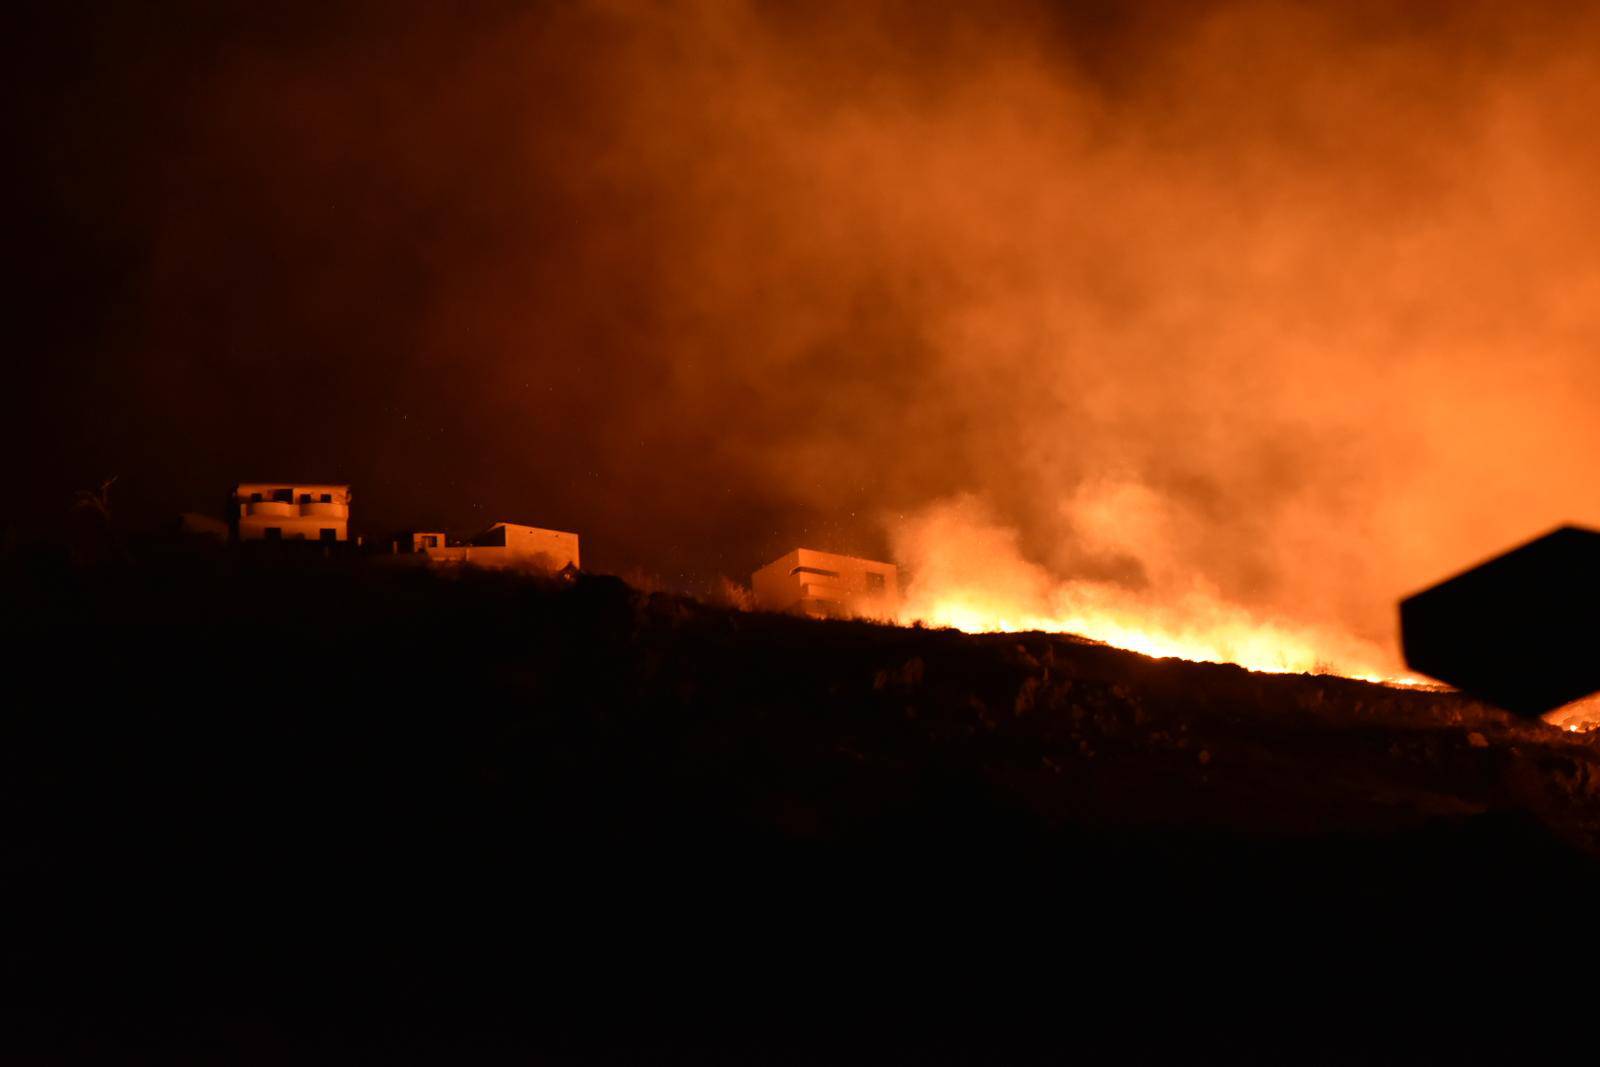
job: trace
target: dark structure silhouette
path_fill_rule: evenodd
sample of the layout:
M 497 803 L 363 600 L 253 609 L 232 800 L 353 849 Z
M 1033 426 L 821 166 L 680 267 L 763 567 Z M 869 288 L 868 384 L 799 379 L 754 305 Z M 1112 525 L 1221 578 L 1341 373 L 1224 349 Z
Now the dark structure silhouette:
M 1537 716 L 1600 689 L 1600 532 L 1567 525 L 1400 602 L 1403 649 L 1409 667 L 1520 715 Z

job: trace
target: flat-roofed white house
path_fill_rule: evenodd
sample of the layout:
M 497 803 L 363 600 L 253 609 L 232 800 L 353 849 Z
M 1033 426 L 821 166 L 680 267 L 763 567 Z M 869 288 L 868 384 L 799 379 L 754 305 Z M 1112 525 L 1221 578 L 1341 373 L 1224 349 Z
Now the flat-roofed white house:
M 448 546 L 448 537 L 443 531 L 407 531 L 399 536 L 395 542 L 395 551 L 410 553 L 422 553 L 432 549 L 440 549 Z
M 412 551 L 424 554 L 431 563 L 452 563 L 491 568 L 512 568 L 555 572 L 570 567 L 580 567 L 579 534 L 498 521 L 463 544 L 446 545 L 442 534 L 412 533 Z
M 271 540 L 302 540 L 332 542 L 347 542 L 351 492 L 348 484 L 282 482 L 240 482 L 232 492 L 230 519 L 236 539 L 242 541 Z
M 887 617 L 892 615 L 899 601 L 898 569 L 895 564 L 801 548 L 790 552 L 752 574 L 752 590 L 756 606 L 763 610 L 795 612 L 818 617 L 841 617 L 854 616 Z

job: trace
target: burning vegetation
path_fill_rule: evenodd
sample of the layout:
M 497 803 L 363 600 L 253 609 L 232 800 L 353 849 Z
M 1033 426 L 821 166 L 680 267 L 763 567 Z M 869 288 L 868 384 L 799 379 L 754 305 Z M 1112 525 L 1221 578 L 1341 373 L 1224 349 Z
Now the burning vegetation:
M 1374 642 L 1360 641 L 1341 631 L 1275 619 L 1230 602 L 1200 574 L 1179 582 L 1172 574 L 1160 592 L 1103 579 L 1062 580 L 1021 557 L 1014 532 L 972 513 L 971 501 L 933 511 L 906 529 L 897 544 L 906 557 L 915 561 L 909 598 L 897 617 L 902 621 L 949 626 L 971 632 L 1036 631 L 1075 634 L 1151 656 L 1240 665 L 1256 671 L 1330 674 L 1406 685 L 1420 680 L 1400 667 L 1397 656 Z

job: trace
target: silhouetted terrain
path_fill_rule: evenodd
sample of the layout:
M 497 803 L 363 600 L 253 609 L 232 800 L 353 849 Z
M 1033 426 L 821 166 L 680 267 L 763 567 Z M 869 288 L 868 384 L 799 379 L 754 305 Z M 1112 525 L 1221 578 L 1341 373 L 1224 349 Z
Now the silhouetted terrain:
M 8 1060 L 146 1059 L 150 1062 L 350 1062 L 418 1056 L 440 1062 L 1330 1062 L 1503 1060 L 1585 1038 L 1600 841 L 1600 746 L 1448 695 L 1160 660 L 1048 635 L 979 636 L 731 612 L 593 577 L 551 582 L 351 562 L 151 553 L 88 570 L 19 554 L 5 566 L 9 687 L 3 723 L 4 877 L 14 894 L 4 958 L 14 1020 Z

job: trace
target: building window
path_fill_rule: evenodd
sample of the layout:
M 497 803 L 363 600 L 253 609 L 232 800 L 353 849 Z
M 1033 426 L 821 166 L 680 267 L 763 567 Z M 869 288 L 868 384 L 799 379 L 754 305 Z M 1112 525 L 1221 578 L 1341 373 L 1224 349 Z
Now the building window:
M 319 528 L 319 540 L 323 542 L 332 542 L 337 540 L 337 530 L 333 528 Z
M 885 590 L 886 586 L 886 575 L 876 572 L 867 572 L 866 577 L 866 586 L 869 592 L 880 592 Z
M 282 540 L 283 529 L 279 527 L 266 527 L 264 530 L 264 537 L 268 540 Z
M 299 499 L 299 504 L 307 504 L 313 501 L 310 493 L 301 493 Z
M 812 567 L 804 566 L 798 566 L 791 569 L 789 573 L 792 576 L 804 574 L 814 575 L 823 577 L 836 578 L 840 577 L 839 573 L 835 571 Z
M 273 500 L 277 502 L 293 503 L 293 489 L 278 489 L 273 492 Z
M 253 492 L 250 496 L 251 502 L 261 502 L 264 498 L 262 492 Z
M 438 537 L 434 535 L 428 535 L 424 537 L 424 545 L 429 548 L 434 548 L 438 547 Z
M 325 503 L 332 503 L 333 501 L 332 493 L 323 493 L 320 497 L 320 502 Z

